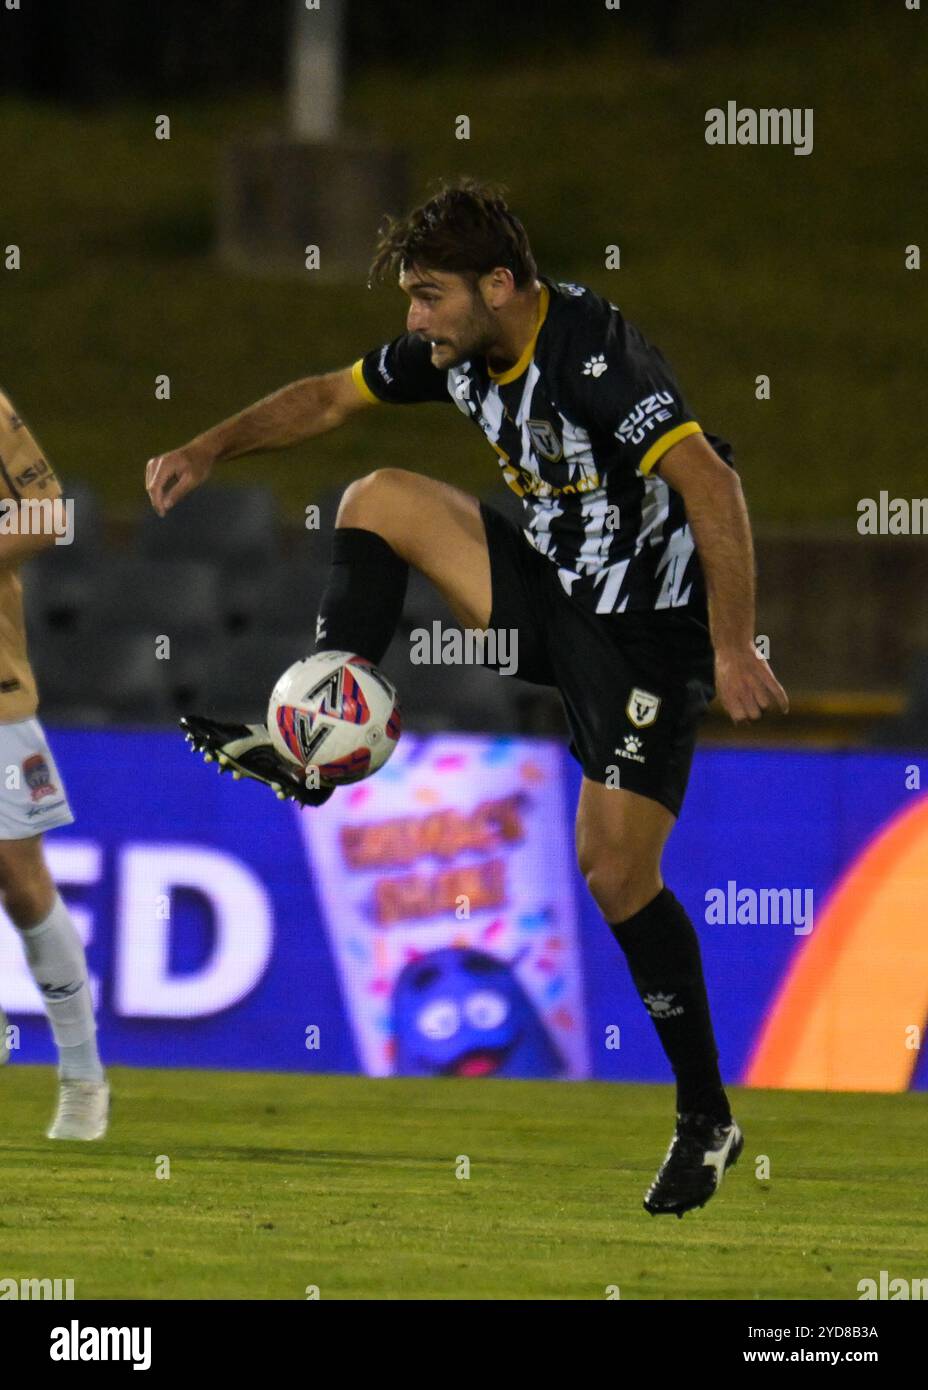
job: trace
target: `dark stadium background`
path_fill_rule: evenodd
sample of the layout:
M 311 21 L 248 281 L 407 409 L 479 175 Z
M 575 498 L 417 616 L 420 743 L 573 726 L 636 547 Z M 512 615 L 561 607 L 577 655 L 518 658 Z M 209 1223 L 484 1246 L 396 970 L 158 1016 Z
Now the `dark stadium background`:
M 415 199 L 440 175 L 468 172 L 505 181 L 547 274 L 586 281 L 615 300 L 665 350 L 705 425 L 733 438 L 755 528 L 760 576 L 758 631 L 769 637 L 772 664 L 794 698 L 792 719 L 778 722 L 777 738 L 883 742 L 924 738 L 927 695 L 926 549 L 920 537 L 859 537 L 856 504 L 883 489 L 909 499 L 921 492 L 922 274 L 904 269 L 904 248 L 923 234 L 924 182 L 912 179 L 922 67 L 919 27 L 902 5 L 627 1 L 610 13 L 602 3 L 428 6 L 395 2 L 345 5 L 342 134 L 399 152 Z M 133 555 L 167 561 L 142 488 L 143 462 L 294 377 L 347 364 L 400 329 L 403 305 L 393 289 L 367 290 L 363 271 L 334 284 L 323 276 L 242 271 L 217 255 L 221 170 L 231 148 L 285 126 L 292 4 L 215 0 L 209 5 L 61 1 L 0 14 L 0 137 L 5 185 L 1 243 L 22 246 L 23 269 L 0 274 L 5 324 L 0 377 L 80 502 L 77 543 L 32 567 L 30 630 L 48 718 L 163 720 L 202 696 L 242 708 L 232 667 L 267 679 L 282 645 L 248 644 L 250 631 L 303 641 L 311 630 L 337 498 L 348 481 L 381 464 L 416 468 L 513 506 L 480 439 L 438 407 L 379 413 L 302 449 L 226 465 L 213 481 L 269 488 L 274 508 L 238 495 L 255 528 L 248 548 L 199 579 L 199 602 L 177 600 L 197 572 L 158 567 L 165 611 L 205 635 L 162 697 L 145 674 L 151 664 L 128 639 L 97 654 L 95 688 L 123 693 L 104 707 L 61 676 L 74 668 L 75 643 L 105 620 L 137 631 L 159 615 Z M 412 725 L 559 730 L 560 712 L 546 693 L 487 680 L 481 701 L 457 701 L 447 672 L 409 696 Z M 711 148 L 704 143 L 704 111 L 727 102 L 815 108 L 815 152 L 803 159 L 782 148 Z M 446 613 L 414 577 L 406 625 Z M 709 738 L 766 738 L 766 728 L 736 731 L 717 713 L 706 728 Z M 308 503 L 322 506 L 321 535 L 299 527 Z M 621 245 L 622 270 L 603 269 L 603 247 Z M 154 140 L 154 117 L 171 115 L 172 140 Z M 172 400 L 155 401 L 154 378 L 171 375 Z M 453 138 L 459 112 L 472 117 L 471 140 Z M 771 376 L 771 400 L 755 400 L 755 376 Z M 214 527 L 206 548 L 223 551 Z

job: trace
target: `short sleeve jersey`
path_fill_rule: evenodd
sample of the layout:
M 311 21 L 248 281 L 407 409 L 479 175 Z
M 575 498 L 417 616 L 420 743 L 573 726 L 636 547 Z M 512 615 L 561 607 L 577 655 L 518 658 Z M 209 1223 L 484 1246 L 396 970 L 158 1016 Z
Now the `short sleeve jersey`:
M 23 525 L 22 501 L 51 501 L 61 496 L 61 489 L 55 473 L 41 452 L 38 445 L 6 396 L 0 391 L 0 528 L 10 532 Z M 0 566 L 0 723 L 18 722 L 35 714 L 38 702 L 36 686 L 27 651 L 21 583 L 16 566 Z
M 565 593 L 590 610 L 603 614 L 685 608 L 706 617 L 705 583 L 681 496 L 653 472 L 654 466 L 676 442 L 701 431 L 664 357 L 615 306 L 585 286 L 542 278 L 536 331 L 517 364 L 496 374 L 481 357 L 444 370 L 432 366 L 428 342 L 408 332 L 362 356 L 352 368 L 357 389 L 369 399 L 398 404 L 449 400 L 483 432 L 497 454 L 504 479 L 525 504 L 525 539 L 555 565 Z M 728 442 L 707 433 L 709 443 L 729 466 L 734 467 Z

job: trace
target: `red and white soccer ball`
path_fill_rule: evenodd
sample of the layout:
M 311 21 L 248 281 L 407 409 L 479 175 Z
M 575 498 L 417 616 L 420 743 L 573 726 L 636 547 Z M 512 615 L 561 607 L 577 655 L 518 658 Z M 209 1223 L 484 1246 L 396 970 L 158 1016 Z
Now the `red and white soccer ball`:
M 362 780 L 382 767 L 394 751 L 401 733 L 401 715 L 397 689 L 369 659 L 346 652 L 325 651 L 296 662 L 278 679 L 269 700 L 267 726 L 275 749 L 286 759 L 306 771 L 316 769 L 320 783 L 346 784 Z

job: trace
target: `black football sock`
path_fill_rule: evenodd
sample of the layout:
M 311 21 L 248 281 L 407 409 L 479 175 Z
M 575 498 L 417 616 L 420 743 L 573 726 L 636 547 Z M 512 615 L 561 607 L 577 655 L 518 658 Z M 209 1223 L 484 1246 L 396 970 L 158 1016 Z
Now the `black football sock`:
M 697 934 L 687 912 L 666 885 L 656 897 L 626 921 L 608 925 L 626 956 L 633 981 L 649 1013 L 677 1080 L 677 1113 L 697 1112 L 708 1116 L 716 1123 L 731 1123 L 731 1113 L 718 1066 L 718 1054 L 712 1026 Z
M 319 605 L 315 651 L 348 651 L 379 663 L 390 645 L 403 610 L 410 567 L 379 534 L 362 528 L 336 527 L 333 534 L 331 567 Z

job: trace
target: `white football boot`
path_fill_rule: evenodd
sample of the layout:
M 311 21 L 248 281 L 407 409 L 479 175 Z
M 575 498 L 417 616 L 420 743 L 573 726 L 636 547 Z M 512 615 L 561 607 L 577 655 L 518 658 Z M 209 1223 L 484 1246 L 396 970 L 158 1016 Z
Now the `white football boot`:
M 93 1082 L 80 1080 L 60 1079 L 57 1112 L 47 1134 L 48 1139 L 81 1140 L 91 1141 L 103 1138 L 107 1131 L 109 1112 L 110 1089 L 107 1082 Z

